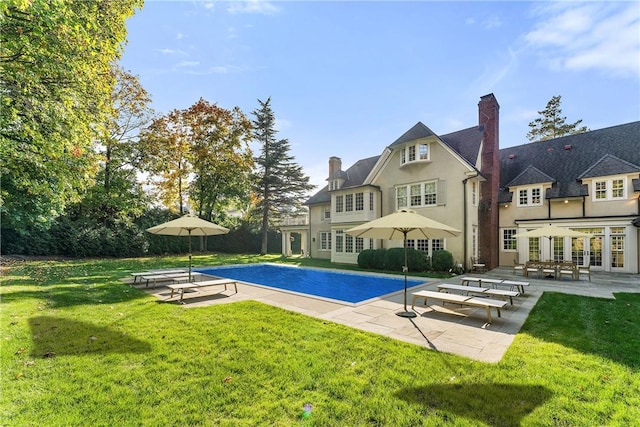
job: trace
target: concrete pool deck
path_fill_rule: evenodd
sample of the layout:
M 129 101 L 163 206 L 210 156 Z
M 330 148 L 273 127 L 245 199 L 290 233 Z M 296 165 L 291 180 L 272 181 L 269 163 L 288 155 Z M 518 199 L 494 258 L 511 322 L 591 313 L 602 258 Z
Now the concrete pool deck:
M 384 298 L 376 299 L 353 306 L 272 289 L 239 283 L 237 294 L 232 289 L 225 291 L 220 288 L 211 288 L 193 297 L 184 300 L 184 308 L 198 307 L 252 300 L 399 340 L 428 348 L 437 351 L 459 355 L 483 362 L 499 362 L 543 292 L 556 292 L 602 298 L 615 298 L 613 293 L 624 292 L 640 293 L 640 275 L 592 272 L 591 282 L 585 279 L 577 281 L 514 276 L 511 268 L 498 268 L 479 275 L 483 277 L 529 281 L 530 285 L 524 296 L 516 297 L 513 304 L 503 309 L 501 318 L 492 313 L 492 323 L 487 325 L 485 309 L 436 304 L 425 307 L 417 304 L 415 310 L 418 316 L 414 318 L 403 318 L 394 314 L 403 310 L 403 291 Z M 411 309 L 411 293 L 420 290 L 436 290 L 439 283 L 460 283 L 458 276 L 448 279 L 425 279 L 428 283 L 411 289 L 407 297 L 407 307 Z M 168 300 L 170 290 L 165 287 L 149 288 L 140 287 L 161 300 Z

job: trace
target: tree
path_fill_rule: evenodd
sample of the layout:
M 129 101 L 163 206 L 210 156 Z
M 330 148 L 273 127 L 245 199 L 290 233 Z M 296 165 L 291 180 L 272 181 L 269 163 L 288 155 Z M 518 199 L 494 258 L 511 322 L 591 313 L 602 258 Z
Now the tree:
M 542 116 L 529 123 L 530 130 L 527 134 L 527 138 L 532 142 L 547 140 L 568 135 L 583 133 L 589 131 L 586 126 L 577 127 L 582 123 L 582 119 L 570 124 L 566 124 L 566 117 L 561 116 L 562 110 L 560 106 L 562 97 L 558 95 L 551 98 L 543 111 L 537 111 Z
M 288 140 L 284 139 L 276 140 L 275 119 L 270 103 L 272 99 L 268 98 L 265 102 L 258 100 L 260 107 L 253 112 L 255 116 L 254 124 L 254 138 L 261 146 L 260 154 L 255 160 L 257 166 L 254 191 L 261 196 L 258 205 L 261 212 L 261 223 L 262 237 L 261 254 L 267 254 L 268 230 L 270 220 L 280 219 L 301 206 L 301 200 L 314 186 L 309 183 L 309 177 L 304 175 L 302 168 L 293 161 L 293 157 L 289 154 L 290 148 Z
M 48 221 L 64 211 L 65 206 L 77 200 L 82 190 L 90 186 L 97 170 L 97 160 L 91 145 L 100 135 L 110 109 L 110 97 L 115 81 L 110 69 L 111 63 L 120 56 L 126 35 L 125 21 L 142 5 L 142 0 L 101 0 L 89 1 L 37 0 L 5 0 L 0 3 L 0 92 L 2 107 L 0 118 L 0 174 L 3 178 L 0 193 L 2 227 L 20 227 L 38 222 Z
M 179 208 L 179 213 L 185 213 L 187 202 L 192 205 L 201 217 L 212 221 L 214 214 L 221 218 L 226 207 L 241 197 L 246 197 L 249 184 L 250 172 L 253 166 L 252 154 L 248 144 L 251 138 L 251 123 L 237 107 L 232 110 L 227 110 L 201 99 L 186 110 L 174 110 L 165 116 L 157 119 L 142 133 L 141 144 L 147 156 L 144 160 L 145 168 L 156 177 L 155 183 L 166 206 Z

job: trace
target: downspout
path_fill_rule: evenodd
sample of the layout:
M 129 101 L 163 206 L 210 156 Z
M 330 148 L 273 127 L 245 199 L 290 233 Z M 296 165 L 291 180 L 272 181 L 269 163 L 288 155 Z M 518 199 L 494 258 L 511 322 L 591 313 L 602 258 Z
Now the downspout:
M 467 182 L 469 178 L 465 178 L 462 182 L 463 186 L 463 257 L 463 261 L 462 266 L 463 264 L 464 271 L 467 271 L 466 265 L 467 255 L 468 254 L 467 247 L 467 232 L 468 234 L 467 225 Z

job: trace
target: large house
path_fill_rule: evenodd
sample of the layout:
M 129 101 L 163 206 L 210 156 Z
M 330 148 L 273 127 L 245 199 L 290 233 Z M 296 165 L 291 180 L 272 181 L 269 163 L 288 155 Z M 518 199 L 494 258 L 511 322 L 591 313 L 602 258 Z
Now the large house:
M 433 240 L 410 240 L 408 246 L 424 251 L 428 255 L 442 248 L 450 251 L 458 263 L 469 269 L 472 258 L 478 258 L 490 268 L 531 260 L 573 260 L 597 270 L 639 273 L 640 243 L 640 121 L 570 136 L 503 149 L 499 149 L 499 105 L 493 94 L 482 96 L 478 105 L 478 125 L 439 136 L 420 121 L 383 150 L 382 154 L 360 160 L 344 170 L 339 157 L 329 158 L 328 184 L 306 201 L 309 211 L 308 223 L 292 228 L 283 227 L 283 243 L 294 232 L 301 234 L 306 254 L 314 258 L 323 258 L 342 263 L 355 263 L 362 249 L 401 246 L 403 242 L 355 238 L 344 231 L 405 207 L 462 231 L 459 237 Z M 537 238 L 515 237 L 518 233 L 551 224 L 587 232 L 589 237 L 573 238 Z

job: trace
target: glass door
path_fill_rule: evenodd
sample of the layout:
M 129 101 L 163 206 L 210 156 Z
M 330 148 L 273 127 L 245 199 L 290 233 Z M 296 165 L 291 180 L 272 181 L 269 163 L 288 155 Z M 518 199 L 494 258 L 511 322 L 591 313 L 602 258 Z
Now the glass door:
M 592 235 L 588 237 L 571 238 L 571 250 L 572 260 L 579 266 L 587 266 L 596 267 L 597 269 L 602 268 L 603 263 L 602 252 L 604 233 L 604 229 L 599 227 L 600 228 L 578 228 L 574 230 L 590 234 Z

